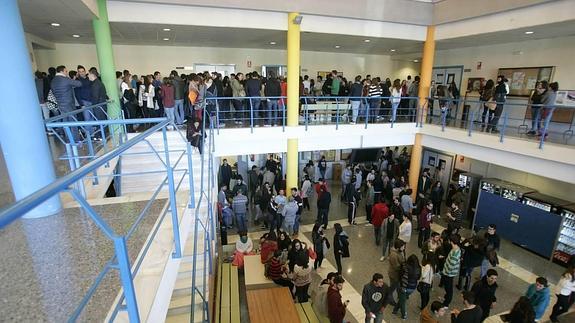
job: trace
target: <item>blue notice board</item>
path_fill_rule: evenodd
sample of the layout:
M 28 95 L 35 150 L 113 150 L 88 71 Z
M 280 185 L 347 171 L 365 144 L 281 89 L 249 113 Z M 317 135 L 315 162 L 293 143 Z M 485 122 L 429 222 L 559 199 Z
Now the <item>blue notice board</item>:
M 561 216 L 533 207 L 495 195 L 485 191 L 480 191 L 479 200 L 476 213 L 475 224 L 476 227 L 486 227 L 492 223 L 497 225 L 497 233 L 503 238 L 520 245 L 525 248 L 550 259 L 554 250 L 555 244 L 562 220 Z

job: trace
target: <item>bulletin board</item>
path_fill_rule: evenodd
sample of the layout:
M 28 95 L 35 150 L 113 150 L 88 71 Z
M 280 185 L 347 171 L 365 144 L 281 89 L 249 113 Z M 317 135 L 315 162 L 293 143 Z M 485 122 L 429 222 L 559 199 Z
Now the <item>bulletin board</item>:
M 554 73 L 554 66 L 545 66 L 543 67 L 531 67 L 509 68 L 500 68 L 498 71 L 498 75 L 504 75 L 508 80 L 510 96 L 519 96 L 528 97 L 533 89 L 534 89 L 537 81 L 543 81 L 541 80 L 551 81 Z
M 571 124 L 575 116 L 575 90 L 559 90 L 557 93 L 557 98 L 555 104 L 557 108 L 556 109 L 553 114 L 551 121 L 554 122 Z M 526 109 L 525 118 L 528 119 L 532 119 L 531 109 Z M 533 94 L 533 91 L 529 92 Z M 531 100 L 528 101 L 531 103 Z

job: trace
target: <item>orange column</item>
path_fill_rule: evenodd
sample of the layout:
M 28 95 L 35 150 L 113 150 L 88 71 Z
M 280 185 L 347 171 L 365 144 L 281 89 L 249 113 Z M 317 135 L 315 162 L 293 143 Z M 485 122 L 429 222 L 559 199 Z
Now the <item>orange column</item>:
M 417 188 L 419 177 L 420 169 L 422 161 L 422 153 L 421 134 L 417 133 L 415 136 L 415 140 L 412 149 L 410 162 L 409 177 L 409 186 L 413 191 L 411 196 L 414 202 L 417 194 Z
M 429 94 L 432 77 L 432 72 L 434 59 L 435 43 L 435 26 L 428 26 L 426 40 L 424 44 L 421 67 L 420 76 L 420 82 L 418 95 L 419 97 L 419 101 L 420 113 L 423 113 L 423 118 L 419 120 L 425 121 L 425 117 L 427 114 L 427 98 Z

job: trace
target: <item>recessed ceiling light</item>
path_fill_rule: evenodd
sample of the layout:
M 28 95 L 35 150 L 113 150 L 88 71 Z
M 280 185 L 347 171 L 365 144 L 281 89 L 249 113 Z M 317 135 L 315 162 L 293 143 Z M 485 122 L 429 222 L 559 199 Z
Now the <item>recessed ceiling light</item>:
M 420 62 L 416 59 L 412 61 L 416 63 L 418 62 Z
M 54 27 L 58 27 L 61 25 L 58 23 L 51 23 L 50 25 Z
M 529 35 L 535 33 L 532 31 L 526 31 L 525 34 Z
M 365 43 L 369 43 L 370 41 L 370 39 L 365 39 L 364 41 Z
M 169 28 L 165 28 L 162 30 L 167 32 L 172 30 Z
M 72 37 L 76 38 L 80 38 L 80 35 L 76 34 L 73 34 Z
M 395 52 L 397 50 L 395 49 L 390 49 L 391 52 Z
M 169 41 L 169 38 L 163 38 L 164 41 Z
M 272 41 L 268 44 L 272 45 L 276 45 L 276 42 L 274 41 Z
M 339 45 L 335 45 L 335 48 L 338 49 L 342 46 Z

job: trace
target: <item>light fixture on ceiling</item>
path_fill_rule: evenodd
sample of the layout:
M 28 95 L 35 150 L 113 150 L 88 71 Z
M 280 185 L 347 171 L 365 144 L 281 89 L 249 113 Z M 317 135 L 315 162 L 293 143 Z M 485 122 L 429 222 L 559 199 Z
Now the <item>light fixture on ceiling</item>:
M 369 43 L 370 41 L 370 39 L 365 39 L 364 41 L 365 43 Z
M 276 42 L 274 41 L 269 42 L 270 45 L 276 45 Z
M 416 59 L 412 61 L 415 63 L 418 63 L 420 61 Z
M 338 49 L 342 46 L 339 45 L 335 45 L 335 48 Z
M 397 50 L 395 49 L 390 49 L 391 52 L 395 52 Z
M 169 28 L 163 28 L 163 32 L 164 31 L 168 32 L 172 30 Z
M 58 23 L 54 23 L 56 22 L 49 24 L 54 27 L 58 27 L 61 25 Z
M 164 41 L 169 41 L 171 39 L 167 38 L 163 38 Z
M 533 31 L 526 31 L 525 33 L 526 35 L 530 35 L 534 33 Z
M 297 15 L 293 20 L 292 22 L 296 25 L 300 25 L 302 21 L 303 17 L 302 15 Z
M 76 38 L 80 38 L 80 35 L 76 34 L 73 34 L 72 37 Z

